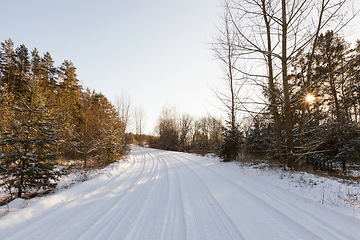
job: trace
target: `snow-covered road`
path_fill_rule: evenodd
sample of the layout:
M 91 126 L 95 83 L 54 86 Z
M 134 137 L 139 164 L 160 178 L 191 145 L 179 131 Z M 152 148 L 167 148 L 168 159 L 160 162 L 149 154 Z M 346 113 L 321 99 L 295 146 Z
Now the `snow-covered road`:
M 32 202 L 28 207 L 8 214 L 0 219 L 0 239 L 87 239 L 142 239 L 219 239 L 223 240 L 234 239 L 360 239 L 360 219 L 346 215 L 294 193 L 289 192 L 259 178 L 249 175 L 220 163 L 192 155 L 137 147 L 133 147 L 129 161 L 120 163 L 104 174 L 68 189 Z

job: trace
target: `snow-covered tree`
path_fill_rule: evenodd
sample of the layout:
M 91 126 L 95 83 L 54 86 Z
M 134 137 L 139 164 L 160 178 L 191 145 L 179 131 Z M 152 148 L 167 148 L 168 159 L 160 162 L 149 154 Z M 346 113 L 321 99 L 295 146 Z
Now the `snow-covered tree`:
M 32 189 L 45 190 L 56 187 L 56 181 L 63 172 L 54 168 L 58 157 L 57 150 L 57 142 L 59 138 L 57 130 L 56 121 L 49 113 L 44 99 L 36 88 L 35 83 L 32 83 L 25 93 L 20 97 L 18 102 L 11 106 L 14 112 L 14 116 L 12 122 L 8 131 L 2 133 L 2 138 L 0 143 L 3 151 L 0 156 L 0 167 L 1 185 L 5 185 L 10 192 L 16 188 L 17 193 L 17 197 L 21 197 Z

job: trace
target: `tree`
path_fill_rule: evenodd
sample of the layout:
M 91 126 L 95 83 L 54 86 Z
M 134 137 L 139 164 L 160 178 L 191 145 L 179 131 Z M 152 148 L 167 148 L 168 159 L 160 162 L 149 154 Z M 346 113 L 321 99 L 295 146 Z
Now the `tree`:
M 193 138 L 192 143 L 192 147 L 195 152 L 200 154 L 203 155 L 207 154 L 210 150 L 209 128 L 208 119 L 208 118 L 207 117 L 203 117 L 195 121 L 194 128 Z
M 175 110 L 170 108 L 164 108 L 160 117 L 159 118 L 158 123 L 156 129 L 157 135 L 158 133 L 159 138 L 157 142 L 158 144 L 158 148 L 165 150 L 168 150 L 177 151 L 179 146 L 179 135 L 178 124 Z
M 96 93 L 92 92 L 88 88 L 86 92 L 81 92 L 80 105 L 81 119 L 80 117 L 79 122 L 76 126 L 76 130 L 73 135 L 72 143 L 75 149 L 82 157 L 84 162 L 83 167 L 86 168 L 89 160 L 97 157 L 99 153 L 98 149 L 99 149 L 101 143 L 100 130 L 99 122 L 97 120 L 97 116 L 100 110 L 97 105 L 96 101 Z
M 125 139 L 125 128 L 123 127 L 125 124 L 119 114 L 115 107 L 110 103 L 104 95 L 100 93 L 101 94 L 97 94 L 97 101 L 98 107 L 94 110 L 98 109 L 97 112 L 99 112 L 98 117 L 98 125 L 100 129 L 100 133 L 98 137 L 100 140 L 100 154 L 97 159 L 100 166 L 105 166 L 118 160 L 121 156 L 125 154 L 127 150 Z
M 26 90 L 26 88 L 30 81 L 31 75 L 30 77 L 31 66 L 29 57 L 28 48 L 23 44 L 21 45 L 15 49 L 16 58 L 15 62 L 16 66 L 16 72 L 14 81 L 13 90 L 16 95 L 22 95 Z
M 15 64 L 16 55 L 14 49 L 14 42 L 10 39 L 8 39 L 1 43 L 1 47 L 0 56 L 1 63 L 0 67 L 1 73 L 1 86 L 4 86 L 4 84 L 7 84 L 9 91 L 9 92 L 14 93 L 15 84 L 16 68 L 16 62 Z
M 60 103 L 58 103 L 60 94 L 58 90 L 59 90 L 57 83 L 59 70 L 54 66 L 54 61 L 51 56 L 49 52 L 46 52 L 40 60 L 40 69 L 39 73 L 40 77 L 39 81 L 39 85 L 43 91 L 47 99 L 48 99 L 52 102 L 53 106 Z
M 142 136 L 145 124 L 144 122 L 145 120 L 146 114 L 144 108 L 141 106 L 137 106 L 134 111 L 134 117 L 136 130 L 136 134 L 139 135 L 140 139 L 139 137 L 140 146 L 143 146 L 143 138 Z
M 32 189 L 45 190 L 56 187 L 56 181 L 63 172 L 55 169 L 58 156 L 57 152 L 58 136 L 56 121 L 47 110 L 45 101 L 34 82 L 25 93 L 19 98 L 19 102 L 13 107 L 15 113 L 14 118 L 9 130 L 2 133 L 3 137 L 0 144 L 3 148 L 3 152 L 0 156 L 0 174 L 2 177 L 2 181 L 1 185 L 6 185 L 8 190 L 17 189 L 17 197 L 21 197 Z
M 253 119 L 253 123 L 251 127 L 246 134 L 246 136 L 244 142 L 244 150 L 245 154 L 252 156 L 259 157 L 270 157 L 269 154 L 274 148 L 273 136 L 273 129 L 271 129 L 271 125 L 266 125 L 265 121 L 258 116 Z
M 191 147 L 191 142 L 190 144 L 191 138 L 191 136 L 190 136 L 193 126 L 193 118 L 188 114 L 182 114 L 181 118 L 180 119 L 180 125 L 179 138 L 179 142 L 180 148 L 179 146 L 180 151 L 187 152 L 189 151 Z
M 126 96 L 123 92 L 122 94 L 116 96 L 115 99 L 115 105 L 116 111 L 117 111 L 120 118 L 120 121 L 123 123 L 122 128 L 122 132 L 126 132 L 129 125 L 130 117 L 131 101 L 130 97 Z
M 222 103 L 229 118 L 226 122 L 228 126 L 223 128 L 223 137 L 224 143 L 222 143 L 219 155 L 225 161 L 235 160 L 240 149 L 239 144 L 241 141 L 241 134 L 238 133 L 238 129 L 237 116 L 240 109 L 241 102 L 239 94 L 243 86 L 243 82 L 237 76 L 236 66 L 240 56 L 236 52 L 237 49 L 235 47 L 237 39 L 235 29 L 232 28 L 231 20 L 231 14 L 229 11 L 225 11 L 225 16 L 223 17 L 224 23 L 224 29 L 220 31 L 219 37 L 217 39 L 215 44 L 213 44 L 213 50 L 215 53 L 217 58 L 223 63 L 226 76 L 224 79 L 226 87 L 226 93 L 219 91 L 215 91 L 216 96 Z M 205 136 L 203 135 L 198 136 L 204 140 Z
M 217 155 L 219 155 L 219 148 L 222 143 L 223 139 L 222 138 L 222 121 L 221 119 L 217 119 L 213 117 L 209 116 L 208 118 L 209 132 L 209 144 L 210 152 L 214 153 Z
M 344 120 L 347 115 L 347 106 L 344 104 L 341 105 L 342 100 L 341 99 L 341 89 L 344 83 L 345 78 L 344 77 L 346 70 L 345 66 L 346 56 L 349 46 L 349 44 L 343 39 L 339 37 L 332 31 L 327 31 L 326 33 L 319 36 L 319 42 L 316 48 L 316 68 L 315 66 L 316 75 L 319 80 L 319 91 L 320 99 L 323 99 L 328 106 L 331 113 L 335 116 L 338 121 Z
M 18 146 L 14 144 L 15 150 L 10 146 L 9 141 L 20 141 L 20 135 L 27 131 L 22 129 L 18 136 L 16 135 L 20 128 L 25 128 L 26 111 L 30 112 L 28 121 L 35 121 L 35 112 L 43 108 L 47 115 L 56 120 L 56 127 L 59 138 L 56 145 L 52 146 L 54 153 L 61 152 L 64 159 L 79 160 L 83 161 L 85 168 L 89 160 L 98 160 L 98 166 L 108 164 L 118 159 L 121 155 L 126 153 L 125 133 L 129 117 L 129 101 L 125 101 L 121 109 L 118 103 L 117 110 L 103 94 L 88 90 L 84 92 L 77 78 L 76 68 L 71 61 L 65 60 L 60 67 L 56 67 L 50 53 L 46 52 L 41 58 L 36 47 L 30 54 L 24 43 L 14 50 L 14 44 L 10 38 L 1 44 L 0 53 L 0 132 L 4 132 L 3 137 L 0 136 L 0 141 L 4 140 L 0 150 L 2 152 L 14 151 L 19 148 L 19 155 L 23 150 Z M 27 126 L 35 129 L 31 134 L 38 137 L 35 133 L 42 133 L 36 126 Z M 9 154 L 1 155 L 7 162 L 12 161 Z M 7 167 L 14 167 L 22 161 L 15 161 L 15 163 L 9 163 Z M 33 148 L 27 142 L 28 149 Z M 20 122 L 25 125 L 18 126 Z M 15 116 L 16 122 L 12 121 Z
M 230 35 L 236 39 L 227 42 L 231 44 L 233 51 L 239 62 L 253 63 L 253 67 L 244 68 L 240 65 L 233 65 L 233 70 L 246 76 L 247 83 L 257 86 L 265 90 L 265 95 L 268 99 L 264 102 L 270 108 L 277 135 L 278 151 L 280 158 L 285 154 L 284 165 L 291 167 L 296 167 L 297 140 L 294 136 L 294 129 L 300 129 L 299 137 L 304 134 L 302 127 L 304 120 L 300 120 L 300 126 L 296 126 L 294 119 L 294 107 L 298 104 L 290 86 L 290 67 L 295 58 L 304 51 L 309 50 L 310 54 L 308 65 L 312 66 L 314 50 L 318 42 L 318 33 L 332 25 L 337 33 L 355 14 L 346 15 L 342 10 L 347 0 L 338 1 L 326 0 L 283 0 L 279 1 L 261 0 L 238 1 L 234 0 L 225 1 L 226 22 L 234 32 Z M 309 90 L 313 80 L 311 74 L 307 74 L 305 90 Z M 280 134 L 284 129 L 285 135 Z M 311 68 L 307 70 L 311 73 Z M 303 112 L 307 110 L 303 107 Z
M 349 117 L 351 121 L 355 123 L 359 123 L 360 117 L 359 118 L 360 110 L 359 112 L 360 100 L 360 40 L 358 40 L 357 39 L 355 48 L 353 49 L 348 61 L 349 62 L 348 67 L 348 83 L 345 87 L 345 91 L 346 95 L 345 99 L 348 101 L 349 106 L 349 110 L 348 110 L 350 117 Z
M 65 60 L 59 68 L 58 79 L 59 82 L 56 90 L 57 92 L 57 109 L 60 128 L 60 134 L 65 137 L 60 144 L 60 148 L 63 153 L 63 156 L 68 158 L 73 157 L 74 152 L 73 151 L 71 144 L 76 132 L 76 126 L 78 126 L 81 119 L 80 106 L 80 99 L 81 87 L 79 86 L 75 67 L 71 61 Z
M 220 146 L 219 153 L 219 157 L 225 162 L 233 161 L 236 160 L 242 148 L 243 141 L 243 137 L 241 132 L 239 130 L 237 125 L 233 126 L 230 122 L 225 122 L 227 123 L 227 125 L 223 127 L 223 135 L 222 133 L 223 140 L 222 144 Z
M 125 140 L 124 124 L 119 116 L 117 111 L 115 108 L 102 93 L 97 93 L 88 89 L 85 91 L 81 92 L 80 105 L 80 110 L 81 116 L 72 140 L 72 145 L 83 161 L 83 167 L 85 168 L 89 166 L 89 162 L 97 162 L 98 166 L 103 166 L 111 163 L 117 160 L 126 151 Z
M 14 100 L 14 98 L 13 94 L 9 92 L 8 85 L 6 84 L 5 83 L 4 87 L 0 87 L 1 88 L 3 88 L 0 91 L 0 132 L 6 132 L 6 131 L 10 125 L 10 124 L 13 114 L 12 110 L 11 112 L 11 107 L 10 107 Z

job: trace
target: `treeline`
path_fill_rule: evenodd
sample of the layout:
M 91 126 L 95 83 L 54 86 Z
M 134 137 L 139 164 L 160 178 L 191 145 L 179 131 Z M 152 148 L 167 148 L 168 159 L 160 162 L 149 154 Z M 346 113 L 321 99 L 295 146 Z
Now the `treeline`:
M 171 108 L 164 108 L 159 118 L 156 126 L 154 135 L 143 135 L 140 137 L 137 133 L 131 137 L 137 141 L 134 141 L 140 145 L 140 139 L 151 148 L 156 148 L 165 150 L 186 152 L 204 155 L 208 153 L 213 153 L 217 154 L 219 151 L 219 145 L 222 141 L 221 130 L 222 123 L 221 119 L 217 119 L 209 116 L 196 119 L 188 114 L 183 114 L 179 117 L 176 111 Z
M 55 187 L 57 178 L 65 172 L 56 167 L 59 161 L 63 162 L 79 162 L 82 168 L 103 166 L 118 160 L 126 151 L 125 137 L 126 123 L 119 114 L 117 110 L 104 95 L 88 89 L 84 90 L 78 80 L 75 67 L 71 61 L 66 60 L 59 66 L 55 66 L 51 55 L 47 52 L 41 56 L 36 48 L 29 52 L 28 48 L 23 44 L 15 48 L 12 40 L 8 39 L 1 43 L 0 56 L 1 63 L 0 70 L 0 186 L 6 187 L 11 196 L 21 197 L 35 190 L 44 190 Z

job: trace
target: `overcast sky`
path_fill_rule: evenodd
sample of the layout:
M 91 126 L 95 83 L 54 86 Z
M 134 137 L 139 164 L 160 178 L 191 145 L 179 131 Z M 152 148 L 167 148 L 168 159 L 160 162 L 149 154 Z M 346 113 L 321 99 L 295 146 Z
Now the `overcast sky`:
M 1 0 L 1 20 L 0 42 L 12 37 L 16 47 L 23 43 L 31 50 L 36 46 L 40 53 L 50 52 L 57 67 L 66 59 L 72 61 L 77 68 L 78 77 L 82 85 L 103 93 L 110 101 L 114 102 L 116 94 L 124 93 L 131 97 L 133 106 L 142 105 L 146 113 L 146 133 L 152 133 L 157 120 L 164 106 L 176 107 L 179 114 L 186 112 L 196 117 L 205 116 L 209 113 L 213 115 L 222 116 L 213 105 L 217 104 L 210 87 L 215 85 L 222 75 L 218 62 L 214 60 L 208 44 L 216 33 L 216 26 L 220 26 L 221 0 L 63 0 L 59 1 L 41 0 Z

